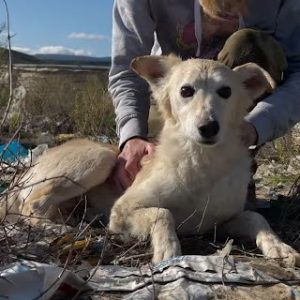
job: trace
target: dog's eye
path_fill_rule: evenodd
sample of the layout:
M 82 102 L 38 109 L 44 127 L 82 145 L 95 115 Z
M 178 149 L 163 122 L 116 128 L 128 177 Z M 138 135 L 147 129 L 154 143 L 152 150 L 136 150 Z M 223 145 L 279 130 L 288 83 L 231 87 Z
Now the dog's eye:
M 221 97 L 225 99 L 228 99 L 231 95 L 231 88 L 228 86 L 224 86 L 222 87 L 217 90 L 217 94 Z
M 195 89 L 193 87 L 189 86 L 184 86 L 182 87 L 181 88 L 180 93 L 182 97 L 186 98 L 191 97 L 194 95 L 195 91 Z

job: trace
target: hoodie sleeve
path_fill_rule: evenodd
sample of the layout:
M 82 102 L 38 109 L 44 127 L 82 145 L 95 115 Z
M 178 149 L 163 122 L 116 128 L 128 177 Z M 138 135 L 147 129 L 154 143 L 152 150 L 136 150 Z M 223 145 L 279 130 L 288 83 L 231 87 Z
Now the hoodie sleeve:
M 274 37 L 279 41 L 285 52 L 288 62 L 288 68 L 285 74 L 283 84 L 278 87 L 273 94 L 262 101 L 250 112 L 246 119 L 254 125 L 258 134 L 258 144 L 262 144 L 283 135 L 293 126 L 300 121 L 300 16 L 300 1 L 290 0 L 284 0 L 277 18 L 277 25 L 275 30 Z
M 136 75 L 130 68 L 130 64 L 133 58 L 143 55 L 150 55 L 154 42 L 155 24 L 151 16 L 149 4 L 149 0 L 115 0 L 113 10 L 112 57 L 112 64 L 109 76 L 109 90 L 111 94 L 116 114 L 117 132 L 120 139 L 120 146 L 129 139 L 133 137 L 138 136 L 143 138 L 147 138 L 147 123 L 150 101 L 150 95 L 147 83 Z

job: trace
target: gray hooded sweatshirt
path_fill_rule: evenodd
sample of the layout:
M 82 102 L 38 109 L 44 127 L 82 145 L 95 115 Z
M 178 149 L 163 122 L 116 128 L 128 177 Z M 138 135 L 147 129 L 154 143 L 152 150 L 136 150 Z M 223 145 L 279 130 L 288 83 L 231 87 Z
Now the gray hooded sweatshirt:
M 198 56 L 202 57 L 199 51 L 201 42 L 201 9 L 199 5 L 199 0 L 115 0 L 113 12 L 113 32 L 112 63 L 109 78 L 109 90 L 112 96 L 116 113 L 117 131 L 120 138 L 120 145 L 132 137 L 147 138 L 147 123 L 150 101 L 148 84 L 129 69 L 131 60 L 137 56 L 153 54 L 161 54 L 165 55 L 173 53 L 185 58 Z M 246 119 L 254 125 L 258 134 L 258 145 L 282 135 L 296 123 L 300 120 L 300 0 L 249 0 L 247 15 L 241 17 L 240 27 L 258 29 L 269 33 L 280 43 L 287 57 L 288 63 L 288 68 L 285 74 L 283 84 L 278 87 L 273 94 L 262 101 L 250 112 Z

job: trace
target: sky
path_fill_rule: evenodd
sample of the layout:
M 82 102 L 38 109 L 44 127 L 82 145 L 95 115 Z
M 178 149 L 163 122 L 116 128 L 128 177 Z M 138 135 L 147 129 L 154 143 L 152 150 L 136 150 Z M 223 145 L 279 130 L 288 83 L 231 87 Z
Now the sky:
M 113 0 L 6 0 L 9 8 L 10 20 L 10 31 L 13 36 L 12 41 L 12 45 L 13 49 L 32 54 L 40 53 L 47 54 L 67 54 L 97 56 L 98 57 L 110 56 L 111 46 L 111 21 Z M 6 23 L 5 7 L 3 1 L 0 0 L 0 24 Z M 6 34 L 3 31 L 0 38 L 2 42 Z

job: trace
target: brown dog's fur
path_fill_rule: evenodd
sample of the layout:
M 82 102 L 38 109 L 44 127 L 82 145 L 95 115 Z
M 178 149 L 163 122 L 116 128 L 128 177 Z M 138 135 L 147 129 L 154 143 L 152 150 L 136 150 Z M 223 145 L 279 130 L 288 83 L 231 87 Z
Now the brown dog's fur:
M 110 215 L 109 228 L 111 232 L 120 234 L 125 238 L 145 239 L 150 237 L 154 253 L 153 263 L 179 255 L 181 251 L 177 233 L 203 233 L 218 224 L 219 228 L 232 236 L 245 236 L 255 240 L 264 255 L 274 258 L 281 258 L 293 264 L 300 264 L 299 254 L 289 246 L 280 241 L 270 228 L 266 220 L 259 214 L 244 210 L 247 188 L 250 177 L 250 159 L 246 148 L 241 144 L 239 129 L 251 101 L 275 85 L 269 75 L 255 64 L 247 64 L 232 70 L 222 64 L 213 61 L 194 59 L 183 61 L 176 57 L 168 57 L 140 57 L 132 63 L 133 70 L 148 81 L 164 119 L 164 125 L 154 157 L 142 169 L 129 189 L 119 197 L 109 183 L 105 182 L 116 162 L 116 152 L 102 145 L 86 140 L 75 140 L 52 149 L 40 157 L 38 161 L 23 178 L 24 185 L 31 185 L 15 196 L 15 202 L 10 201 L 11 209 L 29 215 L 35 214 L 55 220 L 57 207 L 68 200 L 73 201 L 75 197 L 86 191 L 88 200 L 96 211 L 103 210 Z M 213 134 L 205 135 L 203 131 L 213 120 L 219 127 Z M 44 181 L 36 185 L 31 184 Z
M 246 12 L 246 8 L 248 0 L 200 0 L 201 4 L 205 12 L 206 13 L 212 17 L 217 17 L 221 15 L 227 14 L 236 15 Z

